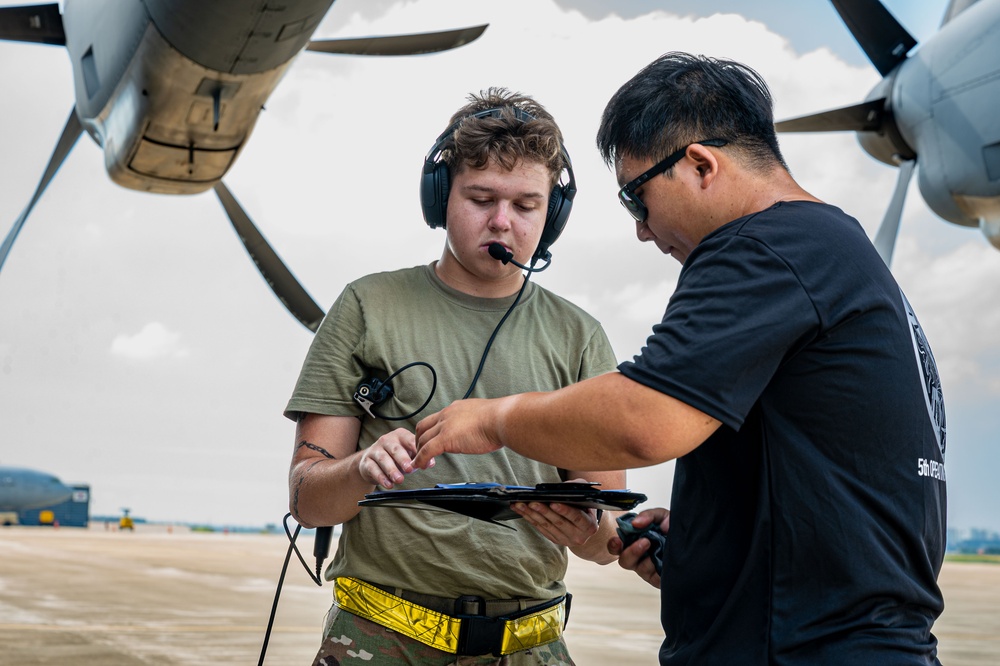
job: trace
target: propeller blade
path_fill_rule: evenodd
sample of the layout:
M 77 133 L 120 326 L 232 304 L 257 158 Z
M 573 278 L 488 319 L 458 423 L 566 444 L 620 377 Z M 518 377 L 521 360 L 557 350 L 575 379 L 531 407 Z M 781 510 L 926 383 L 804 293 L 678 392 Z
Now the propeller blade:
M 51 4 L 20 6 L 0 8 L 0 39 L 65 46 L 66 40 L 58 3 Z
M 326 53 L 377 56 L 393 56 L 414 55 L 444 51 L 456 48 L 472 42 L 483 34 L 488 24 L 447 31 L 392 36 L 323 40 L 313 40 L 307 45 L 306 50 Z
M 979 218 L 979 225 L 980 229 L 989 242 L 997 249 L 1000 250 L 1000 219 L 994 218 Z
M 830 0 L 842 19 L 871 62 L 883 77 L 887 76 L 899 63 L 905 60 L 909 51 L 918 43 L 898 22 L 879 0 Z
M 272 290 L 289 312 L 309 330 L 315 332 L 318 328 L 325 314 L 297 280 L 260 232 L 227 187 L 220 181 L 213 187 L 242 243 L 261 274 Z
M 891 261 L 898 232 L 902 210 L 909 184 L 916 164 L 916 160 L 907 160 L 900 163 L 899 168 L 899 173 L 894 193 L 873 242 L 876 249 L 887 266 L 891 266 Z
M 782 121 L 775 123 L 775 130 L 779 132 L 788 132 L 877 131 L 881 128 L 886 98 L 880 98 L 859 104 Z
M 63 131 L 40 181 L 31 199 L 0 246 L 0 268 L 1 270 L 13 244 L 30 213 L 82 133 L 83 129 L 74 105 Z
M 979 0 L 950 0 L 946 9 L 940 25 L 942 27 L 952 20 L 962 12 Z

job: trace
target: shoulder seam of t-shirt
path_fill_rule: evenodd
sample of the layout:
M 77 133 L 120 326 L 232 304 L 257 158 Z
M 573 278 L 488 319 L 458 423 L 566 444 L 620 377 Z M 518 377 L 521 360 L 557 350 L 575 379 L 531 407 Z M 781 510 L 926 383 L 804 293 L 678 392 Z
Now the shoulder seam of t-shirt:
M 782 264 L 793 277 L 812 306 L 817 322 L 821 322 L 822 320 L 819 309 L 816 304 L 812 294 L 804 285 L 801 277 L 797 271 L 789 264 L 786 258 L 773 249 L 766 241 L 756 236 L 744 233 L 744 230 L 749 223 L 765 211 L 760 211 L 746 217 L 735 236 L 750 242 L 756 243 Z

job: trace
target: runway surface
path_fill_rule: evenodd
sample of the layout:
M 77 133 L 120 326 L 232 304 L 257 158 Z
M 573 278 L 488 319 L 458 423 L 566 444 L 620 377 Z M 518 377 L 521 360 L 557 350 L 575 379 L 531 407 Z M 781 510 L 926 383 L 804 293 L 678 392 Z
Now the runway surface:
M 8 527 L 0 530 L 0 666 L 73 664 L 77 666 L 202 665 L 244 665 L 257 664 L 287 543 L 285 535 L 209 534 L 140 524 L 134 533 L 113 531 L 96 524 L 89 529 Z M 567 638 L 578 666 L 655 665 L 660 637 L 658 592 L 616 565 L 602 567 L 572 559 L 567 581 L 574 596 Z M 994 666 L 1000 662 L 1000 565 L 945 563 L 940 580 L 948 606 L 934 629 L 940 641 L 940 658 L 945 666 Z M 309 665 L 317 649 L 322 620 L 330 604 L 330 586 L 316 587 L 293 556 L 285 579 L 264 664 L 274 666 Z M 300 548 L 309 563 L 312 550 L 311 538 L 302 538 Z

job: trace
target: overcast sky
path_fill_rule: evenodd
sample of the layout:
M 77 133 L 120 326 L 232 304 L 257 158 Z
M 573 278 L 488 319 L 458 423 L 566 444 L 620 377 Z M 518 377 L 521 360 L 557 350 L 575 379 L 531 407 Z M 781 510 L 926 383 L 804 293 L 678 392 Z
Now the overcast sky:
M 683 50 L 740 60 L 759 70 L 772 87 L 779 119 L 862 101 L 879 79 L 826 0 L 796 2 L 537 0 L 484 3 L 455 0 L 337 0 L 314 36 L 322 38 L 417 32 L 491 23 L 481 40 L 449 53 L 411 58 L 359 58 L 303 53 L 276 89 L 247 146 L 224 181 L 316 300 L 326 309 L 347 282 L 366 273 L 430 262 L 439 256 L 445 233 L 425 227 L 418 206 L 418 178 L 423 155 L 469 92 L 497 84 L 532 94 L 552 112 L 563 128 L 580 189 L 567 230 L 553 249 L 553 268 L 534 278 L 589 310 L 602 321 L 621 361 L 637 353 L 674 288 L 680 265 L 634 238 L 634 226 L 616 200 L 615 176 L 602 164 L 593 143 L 599 116 L 611 94 L 640 68 L 665 51 Z M 147 519 L 254 525 L 279 522 L 287 509 L 286 476 L 295 427 L 281 415 L 312 336 L 276 300 L 249 260 L 213 194 L 174 196 L 142 194 L 118 187 L 105 175 L 101 150 L 84 136 L 29 219 L 0 275 L 0 464 L 39 468 L 92 487 L 92 514 L 117 513 L 122 506 Z M 996 472 L 1000 467 L 1000 357 L 995 333 L 1000 329 L 1000 256 L 977 231 L 952 226 L 931 214 L 913 182 L 907 202 L 892 269 L 919 315 L 940 366 L 947 404 L 949 515 L 951 526 L 1000 529 Z M 74 101 L 68 57 L 59 47 L 0 42 L 0 237 L 5 235 L 32 193 Z M 781 143 L 794 176 L 811 193 L 850 212 L 873 235 L 895 184 L 896 171 L 868 157 L 849 135 L 787 135 Z M 886 2 L 918 42 L 930 38 L 940 21 L 945 2 Z M 668 505 L 672 463 L 630 473 L 629 487 L 651 496 L 647 506 Z

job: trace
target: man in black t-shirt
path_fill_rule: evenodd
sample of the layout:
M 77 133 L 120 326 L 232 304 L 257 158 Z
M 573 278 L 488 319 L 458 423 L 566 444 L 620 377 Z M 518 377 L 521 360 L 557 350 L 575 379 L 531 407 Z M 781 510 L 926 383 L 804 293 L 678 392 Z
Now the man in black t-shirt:
M 672 52 L 654 61 L 620 89 L 605 108 L 597 146 L 622 185 L 618 196 L 635 220 L 637 235 L 684 264 L 675 291 L 641 353 L 612 372 L 555 392 L 523 394 L 497 400 L 457 402 L 417 424 L 418 467 L 443 453 L 480 453 L 506 446 L 528 457 L 576 469 L 633 468 L 676 459 L 671 508 L 646 510 L 632 522 L 636 529 L 656 525 L 667 534 L 661 573 L 653 567 L 646 538 L 626 548 L 615 538 L 608 545 L 622 564 L 662 590 L 662 664 L 937 664 L 937 642 L 930 629 L 944 606 L 937 581 L 946 542 L 945 413 L 937 367 L 914 311 L 856 220 L 805 192 L 789 175 L 774 134 L 771 95 L 754 70 L 734 62 Z

